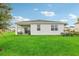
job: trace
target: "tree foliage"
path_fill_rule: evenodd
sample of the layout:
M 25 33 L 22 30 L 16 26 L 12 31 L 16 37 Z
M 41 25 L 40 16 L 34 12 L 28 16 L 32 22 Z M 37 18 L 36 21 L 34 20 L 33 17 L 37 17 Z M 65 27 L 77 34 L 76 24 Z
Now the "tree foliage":
M 12 18 L 11 14 L 11 10 L 12 10 L 10 6 L 10 4 L 2 3 L 0 3 L 0 29 L 6 29 L 7 28 L 9 24 L 9 20 Z
M 79 16 L 77 19 L 77 22 L 79 22 Z

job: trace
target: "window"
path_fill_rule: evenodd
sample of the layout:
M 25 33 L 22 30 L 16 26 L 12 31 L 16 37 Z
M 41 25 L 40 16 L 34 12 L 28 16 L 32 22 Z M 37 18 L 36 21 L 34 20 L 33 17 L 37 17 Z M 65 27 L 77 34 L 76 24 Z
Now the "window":
M 59 30 L 58 29 L 58 25 L 56 23 L 55 27 L 55 31 Z
M 40 31 L 40 25 L 37 25 L 37 31 Z
M 54 25 L 51 25 L 51 31 L 54 31 Z
M 56 24 L 52 24 L 51 27 L 51 31 L 57 31 L 58 29 L 58 25 Z

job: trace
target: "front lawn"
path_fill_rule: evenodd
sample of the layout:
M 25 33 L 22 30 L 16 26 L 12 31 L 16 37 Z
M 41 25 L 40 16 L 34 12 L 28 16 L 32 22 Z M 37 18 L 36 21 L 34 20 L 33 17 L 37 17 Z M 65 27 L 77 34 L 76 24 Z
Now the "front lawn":
M 72 36 L 74 37 L 69 36 L 65 37 L 61 36 L 45 35 L 43 36 L 41 35 L 37 36 L 39 35 L 35 36 L 31 35 L 33 36 L 30 35 L 17 35 L 17 36 L 13 33 L 5 33 L 4 36 L 0 35 L 0 55 L 5 56 L 73 56 L 78 55 L 79 57 L 79 36 Z

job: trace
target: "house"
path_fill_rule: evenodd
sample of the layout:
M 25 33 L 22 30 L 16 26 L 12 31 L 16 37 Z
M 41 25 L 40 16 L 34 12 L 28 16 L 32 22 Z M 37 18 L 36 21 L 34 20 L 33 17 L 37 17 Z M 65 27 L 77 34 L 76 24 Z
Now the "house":
M 70 26 L 70 31 L 75 31 L 75 26 Z
M 75 31 L 78 32 L 79 32 L 79 22 L 76 22 L 75 25 Z
M 75 31 L 75 26 L 65 26 L 64 32 L 66 33 Z
M 24 34 L 37 35 L 60 35 L 63 31 L 64 33 L 64 27 L 66 23 L 64 22 L 59 21 L 55 21 L 41 20 L 33 20 L 29 21 L 21 21 L 16 23 L 17 27 L 16 25 L 16 35 L 19 34 Z
M 64 32 L 67 33 L 69 33 L 67 32 L 71 29 L 70 28 L 69 26 L 65 26 L 64 28 Z

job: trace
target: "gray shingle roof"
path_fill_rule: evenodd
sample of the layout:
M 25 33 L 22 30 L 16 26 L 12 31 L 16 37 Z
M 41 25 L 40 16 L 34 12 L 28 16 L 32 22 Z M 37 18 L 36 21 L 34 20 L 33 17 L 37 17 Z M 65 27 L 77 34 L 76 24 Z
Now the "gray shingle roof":
M 66 22 L 58 21 L 46 20 L 31 20 L 29 21 L 20 21 L 15 24 L 19 24 L 21 25 L 30 24 L 49 24 L 52 23 L 50 24 L 55 23 L 68 24 Z

